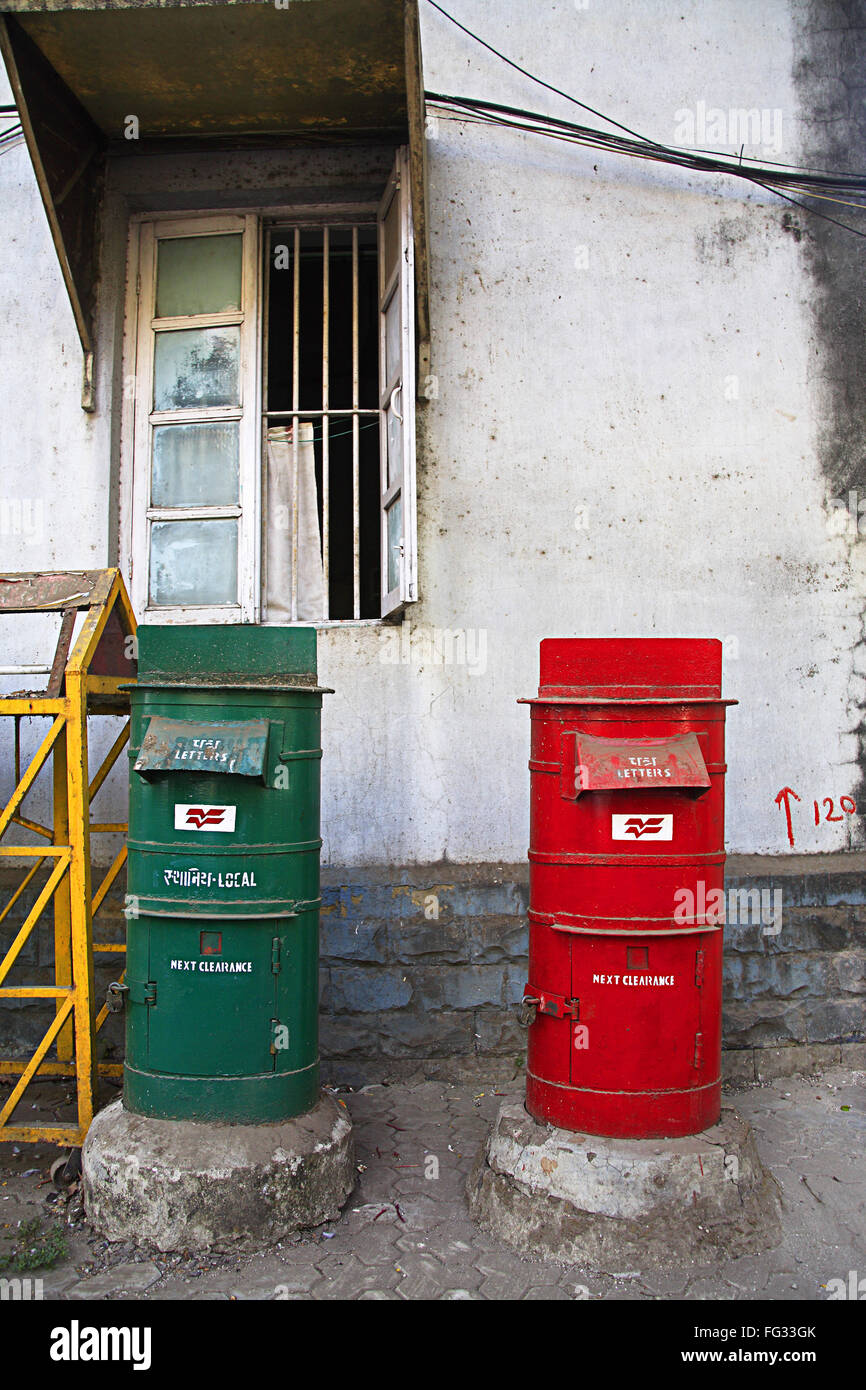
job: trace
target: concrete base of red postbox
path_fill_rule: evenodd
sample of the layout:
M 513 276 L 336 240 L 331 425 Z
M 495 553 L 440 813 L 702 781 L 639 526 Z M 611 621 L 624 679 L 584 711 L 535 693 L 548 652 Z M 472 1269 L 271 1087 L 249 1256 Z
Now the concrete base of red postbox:
M 83 1188 L 86 1213 L 93 1226 L 110 1240 L 125 1240 L 156 1247 L 159 1251 L 220 1249 L 254 1250 L 276 1242 L 299 1229 L 312 1227 L 337 1218 L 355 1183 L 353 1131 L 347 1110 L 324 1091 L 313 1109 L 290 1120 L 258 1126 L 157 1119 L 133 1114 L 118 1099 L 95 1116 L 82 1151 Z
M 772 1248 L 781 1240 L 778 1184 L 761 1162 L 749 1125 L 731 1107 L 723 1106 L 719 1124 L 699 1134 L 677 1139 L 616 1139 L 572 1132 L 536 1122 L 520 1102 L 504 1102 L 467 1184 L 471 1213 L 484 1227 L 526 1256 L 548 1258 L 605 1272 L 708 1262 L 721 1258 L 733 1258 Z

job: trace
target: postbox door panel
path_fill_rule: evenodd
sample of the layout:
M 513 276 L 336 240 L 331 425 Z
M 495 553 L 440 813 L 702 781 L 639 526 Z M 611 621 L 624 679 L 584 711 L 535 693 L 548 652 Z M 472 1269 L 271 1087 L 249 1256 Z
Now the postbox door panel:
M 215 919 L 151 919 L 149 929 L 149 977 L 155 986 L 155 1001 L 148 1006 L 148 1066 L 155 1071 L 176 1072 L 180 1064 L 186 1076 L 243 1076 L 274 1071 L 273 1022 L 275 1015 L 275 977 L 272 960 L 273 922 L 242 923 Z
M 695 937 L 666 937 L 648 941 L 645 937 L 630 943 L 613 934 L 609 940 L 575 935 L 572 946 L 572 993 L 579 1002 L 579 1024 L 571 1054 L 570 1078 L 573 1085 L 615 1091 L 670 1090 L 695 1086 L 702 1065 L 701 1026 L 703 983 L 696 969 Z
M 275 1059 L 276 1072 L 293 1072 L 312 1065 L 318 1057 L 317 1026 L 319 988 L 318 983 L 318 909 L 302 914 L 283 926 L 282 934 L 274 940 L 279 956 L 276 983 L 276 1015 L 278 1026 Z

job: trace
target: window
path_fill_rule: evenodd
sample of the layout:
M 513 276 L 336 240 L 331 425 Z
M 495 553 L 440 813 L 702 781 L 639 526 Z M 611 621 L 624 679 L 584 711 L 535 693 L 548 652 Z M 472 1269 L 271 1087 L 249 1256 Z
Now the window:
M 418 596 L 415 526 L 413 246 L 407 156 L 401 149 L 378 210 L 336 210 L 321 218 L 270 214 L 204 215 L 173 219 L 142 218 L 131 229 L 131 327 L 127 347 L 123 476 L 125 500 L 122 555 L 137 612 L 152 621 L 227 622 L 345 622 L 387 617 Z

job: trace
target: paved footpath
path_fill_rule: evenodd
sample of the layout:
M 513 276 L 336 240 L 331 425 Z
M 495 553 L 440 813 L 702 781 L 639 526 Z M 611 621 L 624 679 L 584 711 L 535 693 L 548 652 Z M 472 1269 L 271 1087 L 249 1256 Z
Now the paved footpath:
M 126 1244 L 108 1244 L 88 1228 L 75 1193 L 65 1206 L 26 1151 L 13 1156 L 3 1145 L 0 1216 L 7 1238 L 21 1219 L 64 1217 L 68 1231 L 68 1256 L 43 1277 L 44 1297 L 75 1301 L 91 1299 L 392 1299 L 415 1300 L 720 1299 L 827 1300 L 829 1280 L 866 1275 L 866 1075 L 837 1067 L 815 1078 L 791 1078 L 730 1090 L 727 1097 L 753 1126 L 761 1153 L 782 1187 L 784 1240 L 777 1250 L 716 1266 L 697 1266 L 659 1274 L 641 1268 L 596 1272 L 523 1259 L 476 1227 L 468 1215 L 463 1187 L 501 1099 L 522 1094 L 521 1084 L 451 1084 L 441 1081 L 371 1086 L 356 1092 L 339 1091 L 355 1123 L 358 1184 L 340 1220 L 255 1255 L 157 1255 Z M 43 1169 L 53 1154 L 40 1155 Z

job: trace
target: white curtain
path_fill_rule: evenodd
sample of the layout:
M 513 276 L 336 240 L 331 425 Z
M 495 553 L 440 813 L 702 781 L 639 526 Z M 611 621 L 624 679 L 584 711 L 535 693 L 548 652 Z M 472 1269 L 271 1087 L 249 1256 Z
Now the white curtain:
M 291 621 L 293 496 L 293 427 L 278 426 L 268 430 L 266 570 L 266 607 L 269 621 Z M 297 619 L 316 622 L 324 617 L 324 584 L 319 523 L 312 422 L 298 422 L 298 544 Z

